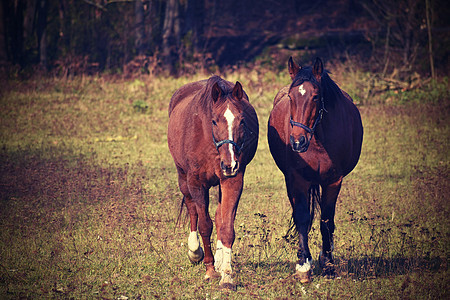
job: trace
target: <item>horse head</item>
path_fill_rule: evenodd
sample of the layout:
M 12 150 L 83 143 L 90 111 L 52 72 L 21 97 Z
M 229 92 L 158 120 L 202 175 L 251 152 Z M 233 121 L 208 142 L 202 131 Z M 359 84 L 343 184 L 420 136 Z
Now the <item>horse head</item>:
M 211 96 L 213 100 L 212 111 L 212 136 L 213 142 L 219 154 L 220 160 L 220 168 L 224 176 L 228 177 L 232 177 L 236 175 L 240 168 L 242 157 L 242 151 L 245 141 L 246 129 L 245 120 L 243 116 L 243 108 L 242 101 L 245 101 L 244 96 L 244 92 L 240 83 L 237 81 L 231 93 L 227 93 L 225 87 L 216 82 L 212 88 L 211 92 Z
M 321 89 L 321 80 L 323 72 L 323 62 L 317 57 L 315 63 L 312 69 L 309 67 L 303 68 L 299 66 L 293 61 L 291 56 L 288 63 L 289 73 L 293 81 L 289 89 L 290 113 L 290 124 L 289 128 L 290 138 L 290 144 L 293 151 L 301 153 L 307 151 L 311 140 L 314 135 L 316 127 L 321 121 L 323 113 L 325 110 L 323 96 Z

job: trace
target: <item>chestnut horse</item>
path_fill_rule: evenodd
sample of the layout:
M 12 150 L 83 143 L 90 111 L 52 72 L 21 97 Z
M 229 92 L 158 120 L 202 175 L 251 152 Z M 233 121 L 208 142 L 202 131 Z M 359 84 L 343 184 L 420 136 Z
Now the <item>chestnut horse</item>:
M 332 257 L 335 208 L 343 178 L 353 170 L 359 160 L 363 137 L 363 129 L 360 114 L 349 95 L 340 89 L 324 70 L 322 61 L 317 57 L 313 67 L 299 67 L 290 57 L 287 67 L 293 83 L 281 89 L 275 97 L 268 124 L 268 140 L 271 153 L 278 167 L 284 175 L 288 195 L 293 211 L 293 226 L 299 237 L 298 262 L 296 266 L 296 275 L 302 283 L 310 282 L 312 276 L 311 267 L 312 259 L 308 244 L 308 236 L 313 220 L 315 201 L 319 204 L 321 211 L 320 229 L 322 237 L 322 250 L 319 256 L 319 262 L 323 275 L 330 278 L 336 276 Z
M 207 80 L 190 83 L 183 86 L 175 92 L 171 99 L 169 110 L 168 142 L 178 173 L 179 187 L 183 195 L 183 202 L 186 206 L 190 219 L 190 234 L 188 240 L 188 256 L 193 263 L 200 262 L 203 258 L 206 269 L 205 279 L 221 276 L 220 287 L 234 289 L 231 264 L 231 250 L 235 239 L 234 222 L 239 201 L 242 192 L 245 169 L 253 158 L 257 148 L 259 128 L 257 115 L 240 83 L 233 84 L 215 75 Z M 217 248 L 213 258 L 210 238 L 213 226 L 209 213 L 209 188 L 219 185 L 219 196 L 215 219 L 217 235 Z M 200 245 L 197 233 L 197 227 L 203 242 L 204 252 Z

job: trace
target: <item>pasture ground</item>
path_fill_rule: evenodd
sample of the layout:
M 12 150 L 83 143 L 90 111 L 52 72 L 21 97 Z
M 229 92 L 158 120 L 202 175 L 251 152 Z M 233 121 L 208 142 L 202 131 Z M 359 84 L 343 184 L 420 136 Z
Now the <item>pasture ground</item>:
M 237 292 L 218 291 L 218 281 L 203 282 L 204 265 L 191 265 L 187 257 L 188 219 L 179 226 L 175 225 L 181 198 L 177 185 L 177 174 L 167 147 L 166 129 L 168 120 L 167 107 L 172 93 L 184 83 L 205 78 L 201 75 L 173 79 L 156 77 L 127 80 L 102 77 L 80 77 L 69 80 L 42 78 L 38 80 L 9 81 L 0 96 L 0 299 L 75 298 L 136 299 L 169 298 L 234 299 L 272 298 L 442 299 L 449 299 L 449 283 L 450 147 L 450 107 L 448 81 L 434 82 L 414 91 L 389 92 L 365 99 L 364 78 L 368 74 L 357 74 L 336 69 L 333 78 L 354 97 L 361 111 L 365 133 L 361 159 L 355 170 L 345 180 L 338 201 L 336 217 L 335 255 L 339 278 L 331 281 L 322 278 L 315 260 L 313 282 L 303 286 L 293 278 L 296 248 L 295 240 L 285 237 L 291 213 L 282 175 L 271 158 L 266 138 L 268 118 L 274 96 L 281 87 L 289 83 L 287 72 L 277 73 L 243 69 L 223 75 L 228 80 L 241 82 L 259 116 L 260 140 L 257 154 L 247 170 L 244 189 L 235 223 L 236 241 L 232 251 Z M 317 219 L 309 236 L 313 258 L 317 259 L 321 243 Z M 211 217 L 215 212 L 217 189 L 211 192 Z

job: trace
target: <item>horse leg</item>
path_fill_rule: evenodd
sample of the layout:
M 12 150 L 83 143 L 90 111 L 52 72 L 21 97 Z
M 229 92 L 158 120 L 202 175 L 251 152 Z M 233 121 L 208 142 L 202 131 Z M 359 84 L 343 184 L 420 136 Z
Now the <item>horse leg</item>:
M 208 209 L 209 209 L 209 191 L 202 187 L 197 188 L 190 188 L 190 190 L 194 200 L 196 209 L 198 216 L 198 227 L 200 235 L 201 236 L 204 248 L 204 260 L 203 260 L 206 270 L 205 280 L 208 280 L 213 277 L 217 277 L 217 274 L 214 269 L 214 258 L 211 249 L 211 243 L 210 239 L 213 227 L 213 223 L 210 217 Z
M 335 225 L 334 221 L 336 202 L 342 183 L 342 177 L 339 180 L 331 184 L 322 187 L 322 197 L 320 202 L 321 212 L 321 218 L 320 227 L 322 238 L 322 250 L 319 256 L 319 264 L 322 269 L 322 275 L 328 278 L 334 278 L 336 274 L 332 254 L 333 249 L 334 251 L 333 236 Z
M 215 253 L 214 257 L 214 261 L 215 271 L 220 272 L 221 267 L 223 259 L 223 245 L 220 239 L 220 229 L 222 222 L 221 210 L 222 194 L 220 184 L 219 186 L 219 199 L 218 204 L 215 215 L 215 222 L 217 234 L 216 252 Z
M 192 263 L 196 264 L 202 261 L 204 256 L 203 250 L 201 246 L 198 238 L 197 229 L 197 222 L 198 218 L 197 209 L 194 202 L 192 201 L 192 197 L 189 191 L 186 180 L 186 176 L 183 171 L 179 169 L 178 172 L 178 184 L 182 193 L 184 197 L 183 201 L 186 206 L 189 216 L 190 223 L 191 227 L 190 226 L 191 231 L 189 235 L 188 242 L 188 255 L 189 259 Z
M 298 261 L 296 265 L 296 272 L 295 276 L 299 279 L 301 283 L 308 283 L 312 281 L 312 272 L 311 268 L 312 260 L 308 244 L 308 235 L 310 228 L 312 213 L 310 210 L 310 203 L 307 194 L 310 184 L 298 176 L 294 176 L 289 180 L 285 180 L 288 188 L 288 194 L 293 210 L 293 219 L 296 230 L 299 236 L 299 248 L 297 253 Z
M 197 231 L 198 217 L 196 206 L 191 197 L 185 197 L 185 203 L 187 207 L 190 218 L 190 232 L 188 240 L 188 256 L 191 262 L 195 264 L 201 262 L 204 257 L 204 252 L 200 244 Z
M 234 222 L 240 197 L 242 192 L 243 182 L 243 174 L 241 173 L 233 178 L 228 178 L 221 182 L 221 202 L 218 208 L 219 212 L 215 214 L 221 217 L 216 222 L 218 229 L 219 236 L 218 237 L 218 244 L 222 246 L 221 255 L 217 258 L 222 260 L 219 269 L 221 276 L 221 280 L 219 284 L 220 288 L 235 290 L 236 288 L 232 276 L 233 273 L 231 264 L 232 260 L 232 248 L 235 238 Z

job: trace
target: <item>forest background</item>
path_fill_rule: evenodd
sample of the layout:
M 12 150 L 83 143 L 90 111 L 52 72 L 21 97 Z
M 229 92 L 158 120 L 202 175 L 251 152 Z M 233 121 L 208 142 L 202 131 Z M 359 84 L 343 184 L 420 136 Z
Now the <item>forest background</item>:
M 380 72 L 383 78 L 388 73 L 392 79 L 412 81 L 419 76 L 435 77 L 439 75 L 448 75 L 450 40 L 449 3 L 443 0 L 403 0 L 399 1 L 377 0 L 316 0 L 312 1 L 236 0 L 229 1 L 177 0 L 4 0 L 0 6 L 0 59 L 3 76 L 26 76 L 41 71 L 63 76 L 104 73 L 129 75 L 138 73 L 179 75 L 203 70 L 213 73 L 228 67 L 235 67 L 261 58 L 265 66 L 278 68 L 286 62 L 285 52 L 296 51 L 298 59 L 309 63 L 314 56 L 320 56 L 327 60 L 334 58 L 344 62 L 350 57 L 357 57 L 361 67 L 373 72 Z

